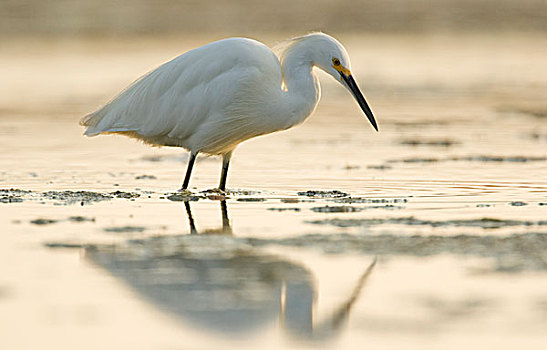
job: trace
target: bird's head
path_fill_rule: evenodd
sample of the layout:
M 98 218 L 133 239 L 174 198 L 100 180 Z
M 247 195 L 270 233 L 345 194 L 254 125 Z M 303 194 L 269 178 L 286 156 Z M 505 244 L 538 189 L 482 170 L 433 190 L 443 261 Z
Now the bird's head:
M 325 34 L 319 33 L 309 35 L 311 44 L 314 52 L 312 64 L 326 72 L 350 91 L 353 96 L 377 132 L 378 128 L 373 113 L 360 90 L 351 72 L 349 55 L 343 46 L 335 39 Z

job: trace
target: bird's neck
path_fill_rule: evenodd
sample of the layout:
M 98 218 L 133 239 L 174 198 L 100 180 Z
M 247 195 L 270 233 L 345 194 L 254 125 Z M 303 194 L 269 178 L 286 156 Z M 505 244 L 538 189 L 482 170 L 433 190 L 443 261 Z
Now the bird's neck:
M 305 51 L 295 50 L 288 53 L 284 58 L 282 62 L 283 81 L 285 90 L 282 93 L 282 102 L 279 108 L 283 115 L 279 117 L 286 123 L 285 127 L 288 128 L 304 121 L 314 110 L 320 98 L 320 86 L 317 78 L 313 71 L 312 61 Z

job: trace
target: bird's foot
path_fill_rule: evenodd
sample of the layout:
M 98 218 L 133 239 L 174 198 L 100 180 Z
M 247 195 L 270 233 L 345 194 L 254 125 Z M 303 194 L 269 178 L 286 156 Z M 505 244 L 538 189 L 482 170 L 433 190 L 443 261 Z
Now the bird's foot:
M 202 190 L 203 195 L 204 193 L 208 199 L 213 200 L 226 200 L 227 198 L 228 192 L 220 189 L 218 188 L 214 188 L 216 189 L 211 189 L 203 191 Z
M 201 193 L 208 194 L 225 195 L 229 193 L 228 191 L 222 190 L 218 188 L 212 188 L 214 189 L 210 189 L 203 191 Z
M 172 201 L 181 201 L 185 202 L 190 201 L 196 201 L 200 199 L 205 198 L 205 196 L 194 193 L 189 190 L 185 189 L 180 189 L 176 191 L 178 192 L 170 193 L 166 193 L 166 198 Z

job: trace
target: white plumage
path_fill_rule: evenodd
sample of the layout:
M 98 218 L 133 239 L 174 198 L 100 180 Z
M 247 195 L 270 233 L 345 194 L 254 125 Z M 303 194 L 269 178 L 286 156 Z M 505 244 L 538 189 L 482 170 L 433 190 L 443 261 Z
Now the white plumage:
M 83 118 L 79 123 L 87 128 L 85 135 L 92 136 L 104 133 L 117 133 L 136 138 L 153 145 L 182 147 L 192 152 L 183 188 L 187 187 L 195 156 L 199 153 L 224 156 L 224 165 L 219 189 L 224 190 L 228 165 L 232 152 L 239 143 L 253 137 L 289 128 L 302 122 L 312 113 L 320 98 L 320 87 L 312 67 L 319 67 L 334 77 L 351 91 L 373 125 L 377 129 L 373 116 L 350 73 L 349 57 L 341 44 L 327 34 L 316 33 L 285 41 L 278 56 L 264 44 L 251 39 L 235 38 L 220 40 L 187 52 L 164 64 L 140 78 L 103 107 Z

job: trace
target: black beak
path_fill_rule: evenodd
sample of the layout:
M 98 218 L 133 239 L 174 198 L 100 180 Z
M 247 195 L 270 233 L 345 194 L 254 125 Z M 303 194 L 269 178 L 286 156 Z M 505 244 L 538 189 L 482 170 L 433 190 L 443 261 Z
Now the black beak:
M 370 108 L 367 103 L 359 88 L 352 75 L 347 76 L 347 75 L 341 72 L 339 73 L 347 85 L 350 89 L 354 97 L 376 131 L 378 131 L 378 127 L 371 109 Z

